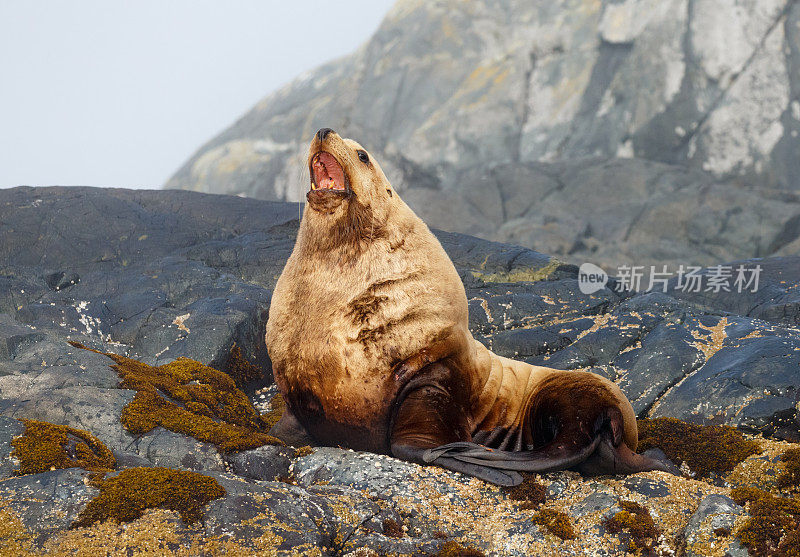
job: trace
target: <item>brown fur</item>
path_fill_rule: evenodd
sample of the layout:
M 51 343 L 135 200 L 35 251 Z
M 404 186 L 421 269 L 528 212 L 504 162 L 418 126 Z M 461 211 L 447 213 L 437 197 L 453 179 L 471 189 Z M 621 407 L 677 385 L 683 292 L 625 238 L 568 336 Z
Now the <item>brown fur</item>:
M 472 338 L 467 325 L 468 311 L 464 287 L 450 259 L 428 228 L 397 195 L 376 161 L 362 162 L 356 155 L 361 146 L 332 132 L 323 142 L 316 136 L 309 149 L 309 161 L 321 149 L 333 154 L 343 168 L 350 191 L 310 190 L 294 250 L 274 290 L 267 327 L 266 340 L 277 384 L 293 417 L 320 443 L 391 453 L 392 438 L 417 447 L 434 447 L 447 442 L 476 440 L 500 449 L 517 450 L 547 443 L 551 424 L 575 437 L 591 436 L 594 423 L 603 412 L 614 412 L 614 434 L 635 451 L 637 441 L 636 420 L 630 404 L 615 384 L 591 373 L 558 371 L 498 357 Z

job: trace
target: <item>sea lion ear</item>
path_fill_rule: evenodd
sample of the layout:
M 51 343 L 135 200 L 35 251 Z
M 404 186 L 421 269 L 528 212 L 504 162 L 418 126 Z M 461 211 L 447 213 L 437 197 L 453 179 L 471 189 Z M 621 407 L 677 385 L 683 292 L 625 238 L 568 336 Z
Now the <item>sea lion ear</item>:
M 386 191 L 388 193 L 389 197 L 392 197 L 393 196 L 392 192 L 390 188 L 387 188 Z

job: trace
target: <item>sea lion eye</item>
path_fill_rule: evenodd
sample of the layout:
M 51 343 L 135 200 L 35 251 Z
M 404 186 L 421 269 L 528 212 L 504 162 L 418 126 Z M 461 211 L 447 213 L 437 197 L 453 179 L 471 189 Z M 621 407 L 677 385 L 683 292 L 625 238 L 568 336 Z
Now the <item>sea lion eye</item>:
M 369 163 L 369 158 L 368 154 L 364 151 L 362 150 L 358 150 L 357 152 L 359 160 L 364 163 Z

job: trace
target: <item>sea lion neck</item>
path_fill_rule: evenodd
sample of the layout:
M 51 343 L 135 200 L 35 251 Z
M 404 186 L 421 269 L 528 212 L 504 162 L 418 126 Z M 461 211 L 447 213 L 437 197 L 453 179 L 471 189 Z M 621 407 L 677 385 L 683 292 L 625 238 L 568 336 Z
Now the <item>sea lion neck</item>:
M 341 256 L 342 252 L 355 254 L 365 251 L 375 242 L 387 238 L 388 232 L 387 222 L 380 222 L 369 205 L 364 204 L 353 194 L 328 213 L 307 205 L 301 222 L 297 240 L 299 246 L 308 254 L 327 254 L 331 253 Z

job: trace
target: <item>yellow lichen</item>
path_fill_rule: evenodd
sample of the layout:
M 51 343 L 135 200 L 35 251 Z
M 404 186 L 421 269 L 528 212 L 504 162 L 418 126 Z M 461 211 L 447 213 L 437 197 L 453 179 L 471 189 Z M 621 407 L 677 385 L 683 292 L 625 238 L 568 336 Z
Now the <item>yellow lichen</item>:
M 71 527 L 85 527 L 97 522 L 113 519 L 119 522 L 127 522 L 140 518 L 146 509 L 159 508 L 177 511 L 185 523 L 197 522 L 202 516 L 204 506 L 212 500 L 224 496 L 226 492 L 214 478 L 193 472 L 158 467 L 128 468 L 112 478 L 95 480 L 93 484 L 101 492 L 87 504 Z
M 622 510 L 604 520 L 604 525 L 609 532 L 613 534 L 627 533 L 629 537 L 628 546 L 628 552 L 635 553 L 642 551 L 652 552 L 655 545 L 661 533 L 656 526 L 648 510 L 635 502 L 619 500 L 619 504 Z
M 532 475 L 526 474 L 521 484 L 503 490 L 509 499 L 521 502 L 520 509 L 535 509 L 545 502 L 547 489 L 543 484 L 536 480 L 536 476 Z
M 486 283 L 505 283 L 528 282 L 535 282 L 549 279 L 555 271 L 562 263 L 554 257 L 548 264 L 539 269 L 518 269 L 506 272 L 489 273 L 485 273 L 478 271 L 472 271 L 471 273 L 474 277 L 479 279 Z
M 268 431 L 275 425 L 282 416 L 285 409 L 285 403 L 283 398 L 279 393 L 274 395 L 270 402 L 270 410 L 262 414 L 261 418 L 264 424 L 265 430 Z
M 239 389 L 232 378 L 226 374 L 193 360 L 182 358 L 161 366 L 151 366 L 120 355 L 91 350 L 109 357 L 116 363 L 112 366 L 122 378 L 121 387 L 137 390 L 135 397 L 122 411 L 121 420 L 127 430 L 135 434 L 147 433 L 159 425 L 169 430 L 191 436 L 198 440 L 216 445 L 223 452 L 238 451 L 269 444 L 283 444 L 280 440 L 267 434 L 268 428 L 244 392 Z M 70 343 L 79 348 L 89 349 L 78 343 Z
M 485 553 L 472 547 L 465 547 L 455 541 L 449 541 L 441 546 L 440 550 L 436 553 L 436 557 L 485 557 Z
M 758 557 L 765 556 L 773 556 L 800 557 L 800 500 L 778 497 L 766 492 L 752 487 L 741 487 L 731 490 L 731 498 L 739 504 L 747 506 L 750 517 L 736 532 L 737 536 L 748 549 L 751 555 Z
M 21 463 L 17 475 L 34 474 L 51 470 L 78 467 L 94 471 L 106 471 L 115 469 L 116 462 L 112 452 L 98 439 L 86 431 L 62 425 L 51 424 L 47 422 L 31 420 L 22 420 L 25 426 L 24 434 L 10 441 L 13 448 L 12 455 Z
M 654 447 L 659 448 L 674 462 L 684 462 L 700 477 L 707 477 L 712 473 L 723 474 L 729 472 L 749 456 L 761 452 L 760 445 L 755 441 L 746 439 L 740 432 L 730 426 L 704 426 L 688 423 L 672 418 L 638 419 L 639 437 L 639 444 L 638 448 L 640 452 Z
M 714 327 L 699 326 L 708 333 L 704 335 L 698 331 L 694 333 L 696 341 L 692 344 L 703 353 L 707 361 L 721 349 L 726 337 L 725 330 L 728 324 L 728 317 L 723 317 Z
M 312 446 L 306 445 L 295 450 L 295 458 L 298 458 L 310 455 L 314 453 L 314 450 Z
M 784 489 L 792 490 L 796 491 L 800 486 L 800 448 L 793 448 L 785 451 L 781 456 L 781 460 L 784 464 L 784 471 L 777 477 L 777 484 L 779 488 Z
M 27 531 L 19 517 L 0 502 L 0 555 L 11 557 L 22 557 L 34 554 L 32 535 Z
M 577 537 L 569 517 L 566 513 L 552 509 L 543 509 L 535 514 L 532 518 L 533 523 L 543 526 L 552 534 L 563 540 L 575 539 Z

